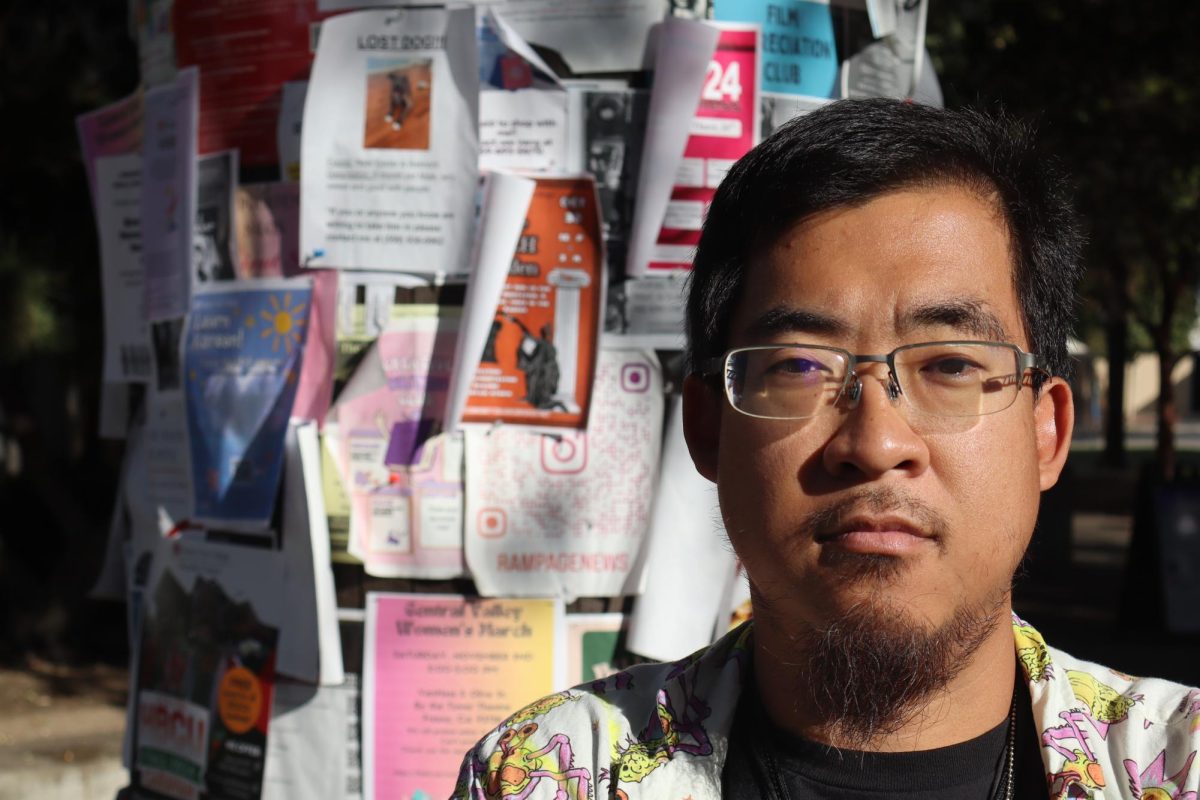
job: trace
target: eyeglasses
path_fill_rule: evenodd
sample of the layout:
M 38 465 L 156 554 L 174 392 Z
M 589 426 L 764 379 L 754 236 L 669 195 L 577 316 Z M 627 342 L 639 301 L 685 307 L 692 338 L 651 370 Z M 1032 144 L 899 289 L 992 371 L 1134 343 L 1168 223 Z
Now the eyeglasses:
M 726 394 L 733 409 L 752 417 L 783 420 L 812 418 L 836 406 L 843 399 L 853 407 L 861 396 L 862 382 L 856 370 L 861 363 L 887 363 L 888 375 L 884 385 L 892 401 L 903 396 L 911 409 L 923 414 L 942 417 L 974 417 L 1003 411 L 1014 403 L 1028 371 L 1035 371 L 1034 385 L 1048 375 L 1037 356 L 1008 343 L 972 341 L 946 341 L 905 345 L 885 354 L 853 354 L 840 348 L 803 344 L 773 345 L 738 348 L 705 363 L 703 375 L 723 374 Z

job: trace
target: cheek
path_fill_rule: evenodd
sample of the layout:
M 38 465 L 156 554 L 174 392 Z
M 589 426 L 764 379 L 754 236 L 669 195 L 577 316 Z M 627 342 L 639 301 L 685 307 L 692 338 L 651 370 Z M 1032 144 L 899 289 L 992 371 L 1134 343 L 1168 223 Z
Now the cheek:
M 1040 493 L 1032 430 L 1009 431 L 1008 436 L 952 436 L 931 441 L 931 469 L 949 495 L 947 507 L 958 518 L 947 520 L 962 540 L 964 554 L 980 575 L 1014 566 L 1024 552 L 1035 524 Z
M 731 537 L 737 546 L 742 531 L 751 531 L 755 541 L 769 540 L 795 525 L 797 512 L 804 504 L 800 475 L 814 451 L 806 437 L 798 433 L 794 422 L 774 425 L 752 420 L 750 425 L 741 425 L 737 420 L 727 420 L 722 427 L 718 483 L 722 512 Z

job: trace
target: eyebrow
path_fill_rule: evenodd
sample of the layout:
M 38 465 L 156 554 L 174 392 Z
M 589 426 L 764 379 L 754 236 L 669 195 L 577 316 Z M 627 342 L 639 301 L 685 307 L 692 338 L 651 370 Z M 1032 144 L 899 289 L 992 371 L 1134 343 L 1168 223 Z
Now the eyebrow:
M 982 302 L 974 299 L 959 299 L 948 301 L 943 301 L 919 306 L 906 312 L 900 317 L 898 326 L 902 332 L 914 328 L 937 326 L 944 326 L 956 329 L 975 337 L 992 341 L 1007 341 L 1009 337 L 1008 331 L 998 317 L 986 308 Z
M 851 331 L 851 327 L 843 320 L 817 312 L 779 305 L 771 308 L 756 318 L 747 328 L 747 332 L 755 341 L 782 334 L 807 333 L 831 336 L 847 336 Z
M 953 328 L 973 337 L 991 341 L 1008 341 L 1008 332 L 998 317 L 986 308 L 982 301 L 971 299 L 957 299 L 920 305 L 903 313 L 898 320 L 898 328 L 901 333 L 925 327 L 942 326 Z M 787 334 L 812 334 L 833 337 L 848 337 L 854 328 L 844 320 L 821 312 L 780 305 L 769 309 L 752 321 L 746 332 L 756 341 Z

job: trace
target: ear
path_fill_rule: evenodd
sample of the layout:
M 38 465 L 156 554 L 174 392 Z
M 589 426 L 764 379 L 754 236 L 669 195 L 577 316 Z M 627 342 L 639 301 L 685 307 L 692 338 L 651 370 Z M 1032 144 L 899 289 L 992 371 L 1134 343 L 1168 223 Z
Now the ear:
M 717 479 L 717 471 L 721 415 L 724 399 L 712 384 L 694 375 L 689 375 L 683 381 L 682 408 L 683 430 L 688 449 L 697 470 L 702 476 L 715 483 Z
M 1056 484 L 1066 460 L 1072 436 L 1074 421 L 1073 395 L 1068 383 L 1060 377 L 1053 377 L 1043 385 L 1034 407 L 1040 487 L 1044 492 Z

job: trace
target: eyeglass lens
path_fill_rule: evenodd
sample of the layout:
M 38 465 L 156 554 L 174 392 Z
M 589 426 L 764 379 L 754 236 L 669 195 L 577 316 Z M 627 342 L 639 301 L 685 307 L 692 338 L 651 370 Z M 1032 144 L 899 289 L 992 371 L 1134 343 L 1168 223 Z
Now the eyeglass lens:
M 1017 350 L 1004 344 L 972 343 L 932 343 L 899 348 L 893 356 L 895 375 L 905 402 L 915 411 L 936 416 L 969 417 L 998 412 L 1013 404 L 1021 384 Z M 731 404 L 740 411 L 754 416 L 783 419 L 807 418 L 835 405 L 846 383 L 851 361 L 844 351 L 808 346 L 752 347 L 732 352 L 727 362 L 726 383 Z

